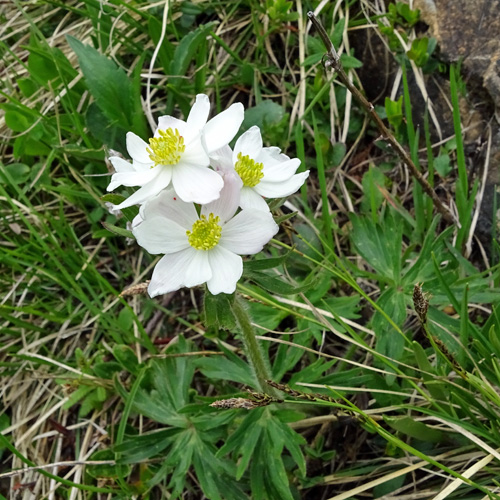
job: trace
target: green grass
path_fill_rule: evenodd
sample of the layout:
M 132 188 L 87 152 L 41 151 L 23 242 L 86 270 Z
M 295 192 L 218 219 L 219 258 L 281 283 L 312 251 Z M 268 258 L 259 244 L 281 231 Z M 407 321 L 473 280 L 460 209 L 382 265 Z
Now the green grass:
M 413 95 L 403 77 L 401 105 L 374 103 L 436 190 L 455 205 L 461 228 L 444 223 L 416 181 L 408 180 L 395 153 L 386 147 L 355 101 L 349 106 L 346 89 L 320 65 L 324 48 L 312 29 L 306 32 L 306 12 L 319 2 L 300 2 L 302 21 L 291 2 L 246 0 L 159 4 L 85 1 L 80 3 L 39 2 L 4 6 L 0 47 L 3 61 L 0 125 L 0 318 L 1 324 L 0 491 L 5 499 L 31 490 L 36 498 L 131 498 L 290 499 L 403 497 L 417 492 L 427 498 L 500 498 L 498 479 L 500 399 L 500 334 L 499 263 L 466 248 L 480 180 L 469 179 L 458 104 L 463 85 L 456 67 L 447 67 L 455 140 L 435 146 L 427 116 L 420 132 L 414 124 Z M 281 384 L 281 402 L 270 402 L 260 393 L 249 398 L 264 405 L 251 410 L 211 408 L 211 402 L 246 397 L 257 385 L 226 297 L 205 297 L 201 287 L 151 299 L 146 295 L 118 295 L 129 286 L 150 279 L 156 259 L 125 237 L 135 208 L 118 217 L 108 212 L 104 199 L 111 169 L 106 160 L 111 148 L 126 155 L 125 134 L 130 130 L 146 138 L 157 117 L 168 113 L 183 119 L 200 91 L 209 95 L 215 112 L 241 101 L 247 109 L 242 131 L 259 124 L 266 144 L 278 147 L 312 171 L 305 187 L 274 212 L 279 218 L 297 210 L 262 254 L 248 260 L 237 293 L 244 299 L 274 383 Z M 413 13 L 401 5 L 377 12 L 370 1 L 361 0 L 323 5 L 319 17 L 337 48 L 363 29 L 381 32 L 407 71 L 438 71 L 432 43 L 414 44 L 412 69 L 393 30 L 405 38 L 415 34 Z M 419 322 L 412 300 L 416 283 L 421 283 L 430 301 L 425 323 Z M 358 86 L 359 54 L 344 51 L 343 64 Z M 121 187 L 114 195 L 125 197 L 133 190 Z

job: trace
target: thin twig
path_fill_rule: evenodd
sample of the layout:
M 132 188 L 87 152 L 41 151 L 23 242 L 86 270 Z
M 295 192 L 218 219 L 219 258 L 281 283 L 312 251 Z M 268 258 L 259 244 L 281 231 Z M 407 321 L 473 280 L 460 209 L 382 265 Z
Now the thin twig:
M 403 162 L 407 165 L 415 179 L 419 182 L 425 192 L 432 200 L 435 207 L 442 215 L 447 222 L 453 224 L 457 222 L 452 214 L 443 204 L 433 189 L 416 166 L 406 151 L 383 122 L 376 112 L 374 107 L 352 83 L 343 69 L 338 55 L 329 37 L 324 28 L 313 12 L 308 12 L 308 17 L 316 29 L 327 51 L 325 55 L 324 62 L 325 68 L 330 68 L 337 73 L 339 79 L 358 101 L 375 123 L 381 133 L 382 138 L 388 142 L 397 153 Z

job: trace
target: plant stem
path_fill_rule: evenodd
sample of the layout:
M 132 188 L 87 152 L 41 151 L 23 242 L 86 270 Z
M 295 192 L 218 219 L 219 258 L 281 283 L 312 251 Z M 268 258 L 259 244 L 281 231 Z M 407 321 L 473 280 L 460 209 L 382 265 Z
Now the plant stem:
M 329 37 L 324 28 L 313 12 L 308 12 L 308 16 L 314 26 L 318 32 L 327 51 L 325 55 L 326 59 L 324 62 L 325 68 L 331 67 L 337 74 L 339 79 L 358 101 L 375 123 L 381 134 L 383 139 L 389 143 L 397 153 L 401 159 L 408 167 L 414 177 L 422 187 L 425 192 L 432 200 L 435 207 L 442 215 L 447 222 L 453 224 L 458 223 L 452 214 L 443 204 L 431 186 L 416 166 L 406 151 L 391 132 L 385 125 L 376 112 L 374 107 L 352 83 L 343 69 L 338 55 Z
M 246 310 L 244 305 L 238 297 L 236 297 L 231 307 L 237 323 L 240 329 L 246 354 L 248 359 L 257 379 L 260 390 L 273 397 L 280 397 L 275 389 L 267 384 L 265 380 L 271 380 L 271 375 L 270 368 L 264 357 L 263 351 L 256 338 L 254 330 L 251 324 L 250 318 Z

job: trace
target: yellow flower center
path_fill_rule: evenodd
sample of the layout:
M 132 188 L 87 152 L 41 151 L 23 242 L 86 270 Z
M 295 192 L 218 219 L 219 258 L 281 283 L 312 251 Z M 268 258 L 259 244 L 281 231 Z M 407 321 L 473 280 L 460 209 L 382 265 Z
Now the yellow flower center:
M 222 227 L 219 225 L 220 219 L 218 216 L 214 216 L 214 214 L 210 213 L 207 221 L 206 215 L 201 215 L 200 219 L 195 222 L 194 223 L 191 231 L 186 231 L 189 243 L 192 247 L 198 250 L 209 250 L 218 244 L 221 236 Z
M 174 165 L 178 163 L 181 157 L 181 153 L 185 152 L 184 138 L 179 133 L 178 129 L 169 128 L 165 130 L 158 130 L 159 137 L 149 138 L 149 143 L 150 147 L 146 149 L 150 158 L 155 164 L 154 166 L 161 165 Z
M 237 173 L 243 182 L 244 186 L 250 187 L 254 187 L 259 184 L 259 183 L 264 176 L 263 169 L 264 167 L 262 163 L 259 163 L 252 159 L 247 155 L 243 156 L 241 152 L 237 156 L 238 159 L 235 165 L 235 169 Z

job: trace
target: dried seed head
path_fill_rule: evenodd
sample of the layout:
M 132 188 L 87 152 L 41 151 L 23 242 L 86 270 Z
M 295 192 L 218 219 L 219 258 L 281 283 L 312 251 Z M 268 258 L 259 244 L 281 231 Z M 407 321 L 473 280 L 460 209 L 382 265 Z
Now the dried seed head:
M 422 291 L 422 283 L 418 283 L 414 286 L 413 297 L 413 301 L 415 310 L 418 315 L 421 322 L 425 323 L 427 319 L 427 315 L 429 304 L 429 297 L 430 297 L 429 293 Z
M 122 291 L 119 296 L 121 297 L 137 295 L 146 293 L 150 280 L 148 280 L 148 281 L 130 286 L 130 287 Z
M 248 410 L 254 409 L 262 406 L 260 403 L 246 398 L 232 398 L 228 399 L 216 401 L 209 405 L 210 406 L 216 408 L 225 409 L 229 409 L 242 408 Z

